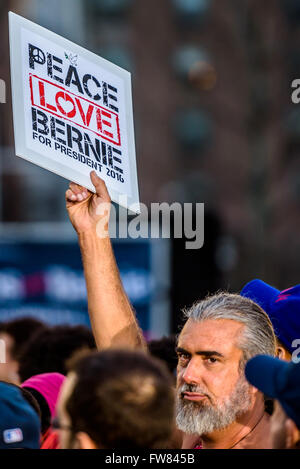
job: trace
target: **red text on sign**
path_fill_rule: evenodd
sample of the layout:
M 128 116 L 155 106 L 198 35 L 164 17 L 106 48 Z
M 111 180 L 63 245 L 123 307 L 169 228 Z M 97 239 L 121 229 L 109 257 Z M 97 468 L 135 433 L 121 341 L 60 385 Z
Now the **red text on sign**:
M 31 101 L 33 106 L 45 110 L 50 113 L 65 120 L 69 120 L 74 124 L 89 130 L 106 140 L 118 146 L 121 145 L 119 120 L 119 116 L 114 112 L 97 105 L 90 101 L 69 91 L 67 91 L 61 86 L 52 83 L 35 75 L 30 74 L 30 79 Z

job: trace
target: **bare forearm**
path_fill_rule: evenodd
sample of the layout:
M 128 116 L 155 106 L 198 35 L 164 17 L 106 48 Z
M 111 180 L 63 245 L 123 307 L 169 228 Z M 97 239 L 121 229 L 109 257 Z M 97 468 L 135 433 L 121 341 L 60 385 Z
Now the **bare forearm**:
M 127 296 L 124 290 L 116 263 L 110 239 L 108 237 L 104 238 L 99 238 L 96 233 L 90 231 L 78 235 L 84 269 L 88 296 L 88 304 L 91 323 L 98 348 L 101 349 L 113 346 L 125 346 L 135 348 L 146 348 L 142 334 L 136 320 L 135 315 Z

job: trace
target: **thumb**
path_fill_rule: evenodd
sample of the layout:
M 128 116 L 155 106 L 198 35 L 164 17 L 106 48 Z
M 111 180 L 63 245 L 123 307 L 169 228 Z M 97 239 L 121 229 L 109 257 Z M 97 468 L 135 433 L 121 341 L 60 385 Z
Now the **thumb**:
M 92 171 L 90 174 L 91 181 L 93 184 L 95 188 L 97 196 L 104 200 L 105 201 L 110 202 L 111 199 L 110 198 L 106 185 L 103 179 L 102 179 L 97 175 L 95 171 Z

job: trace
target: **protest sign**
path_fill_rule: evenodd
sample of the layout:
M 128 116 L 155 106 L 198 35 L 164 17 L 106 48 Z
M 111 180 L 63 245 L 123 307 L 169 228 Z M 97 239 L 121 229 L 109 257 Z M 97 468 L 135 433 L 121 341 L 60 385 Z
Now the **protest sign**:
M 112 200 L 137 213 L 139 212 L 139 202 L 135 150 L 130 73 L 54 33 L 10 12 L 9 12 L 11 69 L 14 124 L 16 155 L 94 191 L 89 175 L 93 169 L 107 184 Z

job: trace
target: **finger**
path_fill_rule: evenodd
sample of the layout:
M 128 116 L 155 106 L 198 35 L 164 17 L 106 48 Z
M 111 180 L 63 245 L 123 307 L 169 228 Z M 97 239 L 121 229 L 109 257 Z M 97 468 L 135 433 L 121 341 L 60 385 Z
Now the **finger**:
M 110 201 L 110 197 L 105 183 L 103 179 L 102 179 L 97 175 L 95 171 L 93 171 L 90 173 L 90 177 L 93 184 L 96 190 L 97 195 L 105 200 Z
M 71 201 L 73 202 L 77 201 L 77 196 L 72 190 L 68 189 L 66 192 L 66 199 L 67 201 Z
M 69 188 L 76 194 L 87 192 L 87 189 L 84 187 L 75 183 L 71 182 L 70 181 Z
M 78 201 L 81 201 L 86 199 L 89 195 L 89 191 L 85 188 L 84 187 L 77 184 L 71 182 L 69 186 L 71 191 L 76 195 Z
M 66 199 L 67 201 L 76 202 L 81 202 L 87 199 L 90 195 L 91 194 L 84 193 L 86 194 L 79 193 L 81 194 L 75 194 L 70 188 L 66 193 Z

